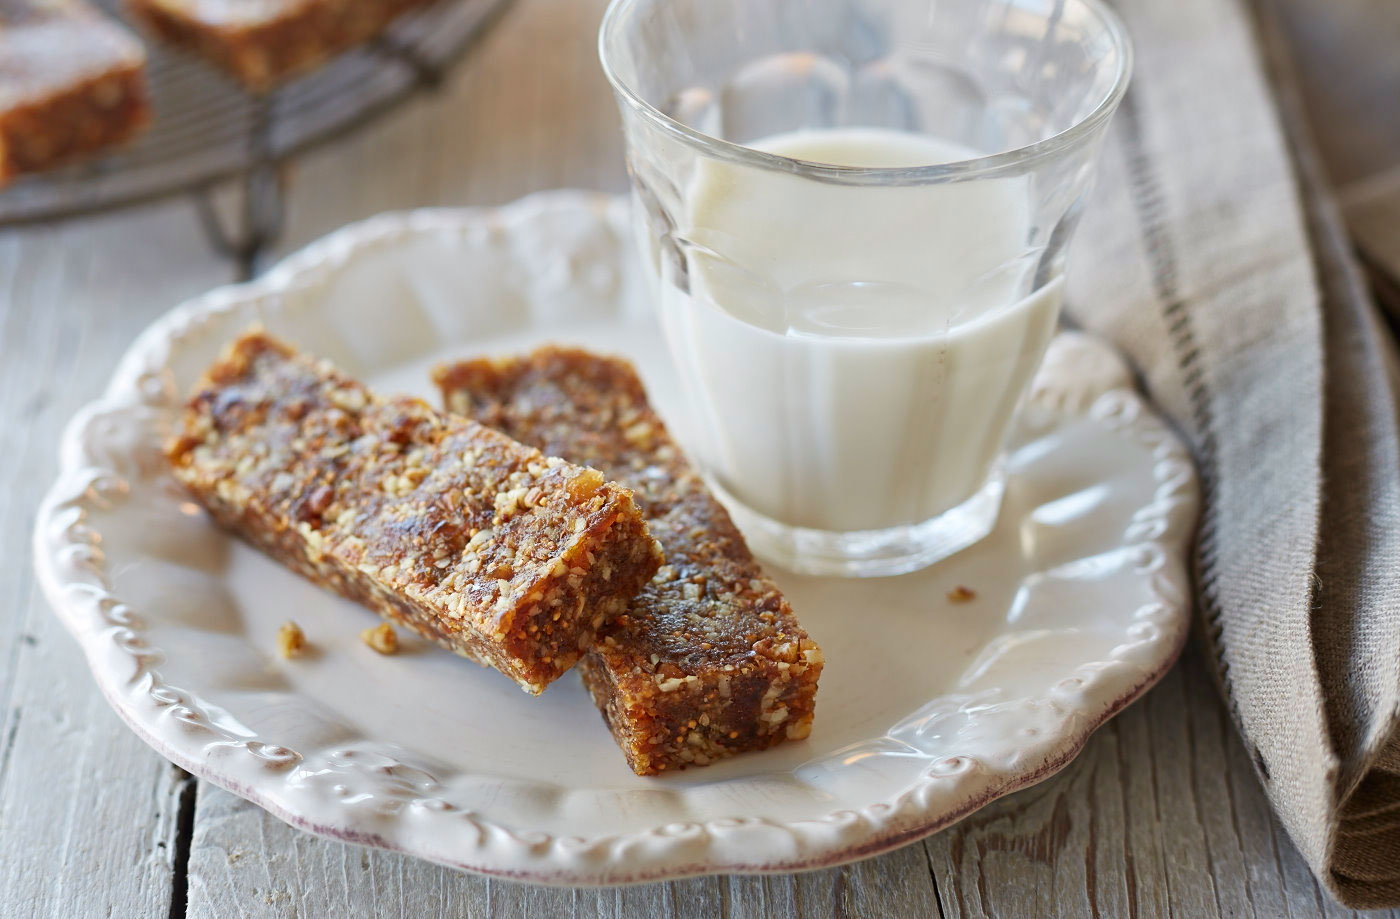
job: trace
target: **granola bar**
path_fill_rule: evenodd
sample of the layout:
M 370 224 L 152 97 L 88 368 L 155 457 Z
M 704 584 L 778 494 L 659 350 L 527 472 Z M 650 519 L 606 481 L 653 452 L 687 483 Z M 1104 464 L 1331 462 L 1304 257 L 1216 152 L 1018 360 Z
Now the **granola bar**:
M 256 331 L 239 338 L 210 369 L 189 402 L 167 451 L 176 475 L 222 525 L 247 539 L 290 568 L 463 656 L 500 670 L 529 692 L 538 693 L 577 661 L 604 623 L 616 615 L 657 570 L 661 555 L 627 489 L 605 481 L 601 473 L 540 454 L 470 420 L 442 415 L 415 398 L 382 399 L 336 370 Z
M 291 78 L 321 66 L 334 55 L 374 38 L 401 14 L 432 0 L 128 0 L 129 10 L 163 40 L 197 53 L 256 92 L 268 91 Z
M 666 563 L 618 619 L 605 626 L 577 668 L 634 772 L 643 775 L 709 763 L 734 754 L 808 736 L 823 658 L 775 584 L 764 575 L 726 511 L 704 486 L 649 405 L 641 382 L 629 363 L 580 350 L 546 347 L 518 359 L 468 361 L 434 371 L 449 411 L 476 419 L 547 453 L 590 465 L 633 487 L 638 502 L 667 555 Z
M 109 21 L 82 0 L 0 0 L 0 186 L 20 173 L 40 171 L 127 140 L 147 124 L 150 118 L 144 76 L 145 52 L 136 40 L 121 27 Z

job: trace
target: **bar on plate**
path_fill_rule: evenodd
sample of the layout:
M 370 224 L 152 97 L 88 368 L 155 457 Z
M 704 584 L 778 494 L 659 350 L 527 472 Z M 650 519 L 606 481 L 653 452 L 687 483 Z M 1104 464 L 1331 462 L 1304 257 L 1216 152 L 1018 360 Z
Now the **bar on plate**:
M 196 53 L 255 92 L 265 92 L 294 77 L 313 70 L 341 52 L 374 38 L 401 14 L 432 0 L 128 0 L 129 10 L 163 40 Z
M 146 125 L 150 117 L 145 82 L 145 52 L 134 37 L 81 0 L 0 0 L 0 186 L 18 174 L 44 170 L 125 141 Z
M 323 361 L 318 361 L 259 331 L 241 336 L 207 372 L 185 410 L 167 450 L 176 475 L 218 521 L 296 572 L 463 656 L 500 670 L 529 692 L 538 693 L 576 662 L 598 632 L 656 572 L 662 556 L 628 490 L 592 470 L 543 455 L 473 421 L 437 412 L 418 399 L 382 399 Z
M 642 776 L 702 764 L 809 735 L 822 656 L 775 584 L 765 576 L 730 517 L 693 470 L 650 405 L 639 377 L 627 362 L 575 349 L 544 347 L 522 358 L 469 361 L 439 368 L 433 373 L 449 411 L 478 420 L 546 453 L 598 468 L 606 475 L 630 485 L 666 555 L 666 563 L 620 617 L 606 625 L 578 666 L 583 680 L 633 770 Z

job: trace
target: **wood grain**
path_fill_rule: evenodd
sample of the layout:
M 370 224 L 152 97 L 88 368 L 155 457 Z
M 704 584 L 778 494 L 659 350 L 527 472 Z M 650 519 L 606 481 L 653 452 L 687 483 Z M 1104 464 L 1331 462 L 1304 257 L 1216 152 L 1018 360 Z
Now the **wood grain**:
M 306 836 L 236 797 L 202 784 L 189 866 L 190 886 L 188 917 L 357 916 L 371 917 L 488 916 L 500 919 L 538 919 L 544 917 L 643 917 L 661 919 L 709 919 L 720 916 L 748 919 L 848 916 L 922 917 L 938 915 L 938 906 L 925 852 L 918 844 L 886 856 L 836 869 L 793 876 L 770 877 L 715 877 L 614 889 L 548 888 L 476 877 L 413 859 Z
M 1191 646 L 1180 664 L 1147 696 L 1098 732 L 1077 760 L 1055 778 L 985 809 L 925 842 L 948 916 L 1258 917 L 1395 916 L 1393 912 L 1357 913 L 1337 907 L 1322 891 L 1271 814 L 1244 749 L 1220 702 L 1199 648 Z
M 13 916 L 164 916 L 174 884 L 180 803 L 189 779 L 154 754 L 123 725 L 95 689 L 78 650 L 38 594 L 30 563 L 30 528 L 40 495 L 52 479 L 61 423 L 100 390 L 122 350 L 147 323 L 183 297 L 230 277 L 229 267 L 207 252 L 185 204 L 174 204 L 77 224 L 0 235 L 0 488 L 0 719 L 0 909 Z
M 538 190 L 569 186 L 621 192 L 626 186 L 620 119 L 597 61 L 596 32 L 605 5 L 601 0 L 517 0 L 434 93 L 420 95 L 351 139 L 304 157 L 295 167 L 280 254 L 291 251 L 350 221 L 383 211 L 419 206 L 499 205 Z

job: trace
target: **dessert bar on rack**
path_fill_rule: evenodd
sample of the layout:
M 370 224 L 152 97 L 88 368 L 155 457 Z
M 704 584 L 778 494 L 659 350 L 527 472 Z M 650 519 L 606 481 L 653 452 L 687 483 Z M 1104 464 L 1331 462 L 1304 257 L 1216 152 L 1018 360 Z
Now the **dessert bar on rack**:
M 700 480 L 649 405 L 641 381 L 627 362 L 574 349 L 545 347 L 523 358 L 469 361 L 436 369 L 434 376 L 450 411 L 479 421 L 546 453 L 594 467 L 631 487 L 666 555 L 666 563 L 621 616 L 607 625 L 579 665 L 580 674 L 634 771 L 642 775 L 709 763 L 734 754 L 809 736 L 822 652 L 798 622 L 778 587 L 764 575 L 726 511 Z
M 415 398 L 382 399 L 334 368 L 258 331 L 240 337 L 208 371 L 184 411 L 167 451 L 176 476 L 222 525 L 236 532 L 288 567 L 461 655 L 500 670 L 529 692 L 538 693 L 577 661 L 605 625 L 656 572 L 661 554 L 628 490 L 605 480 L 602 474 L 542 454 L 466 418 L 443 415 Z
M 295 76 L 311 71 L 341 52 L 374 38 L 401 14 L 430 0 L 127 0 L 130 11 L 166 42 L 194 51 L 254 91 L 265 92 Z
M 145 82 L 145 52 L 134 37 L 81 0 L 0 0 L 0 186 L 18 174 L 44 170 L 127 140 L 148 123 L 150 117 Z

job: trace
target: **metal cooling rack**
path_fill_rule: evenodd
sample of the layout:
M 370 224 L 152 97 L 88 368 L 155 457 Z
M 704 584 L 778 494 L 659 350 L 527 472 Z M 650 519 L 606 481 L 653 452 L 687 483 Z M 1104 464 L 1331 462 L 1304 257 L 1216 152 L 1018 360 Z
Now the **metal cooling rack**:
M 204 224 L 215 247 L 246 264 L 276 236 L 282 220 L 281 165 L 288 157 L 346 132 L 419 89 L 436 85 L 448 66 L 509 0 L 443 0 L 403 17 L 374 42 L 342 54 L 322 68 L 264 96 L 257 96 L 195 57 L 168 48 L 153 39 L 147 40 L 149 85 L 154 113 L 153 125 L 137 141 L 122 150 L 49 173 L 21 178 L 0 192 L 0 227 L 48 221 L 125 206 L 181 192 L 195 192 Z M 217 218 L 207 195 L 215 184 L 231 180 L 242 183 L 243 203 L 235 228 L 225 227 Z M 98 0 L 118 16 L 121 0 Z

